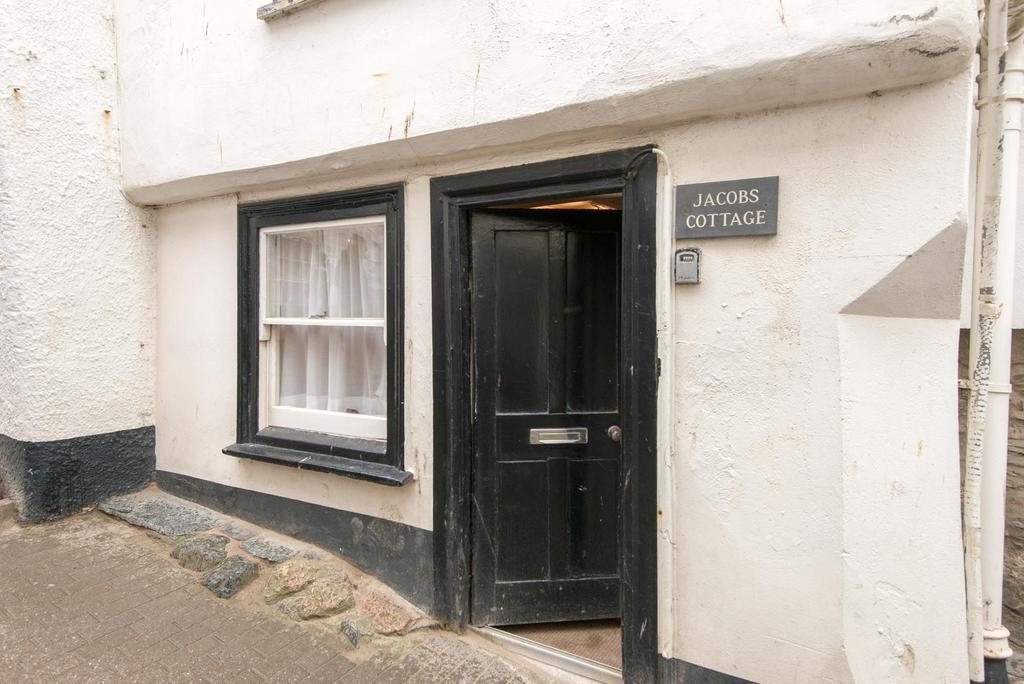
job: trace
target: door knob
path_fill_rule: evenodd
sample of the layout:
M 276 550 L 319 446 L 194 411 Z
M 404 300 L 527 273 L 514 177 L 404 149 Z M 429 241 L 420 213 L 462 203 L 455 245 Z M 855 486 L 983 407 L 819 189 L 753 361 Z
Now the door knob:
M 617 443 L 621 441 L 621 429 L 618 425 L 613 425 L 607 429 L 607 435 L 612 441 Z

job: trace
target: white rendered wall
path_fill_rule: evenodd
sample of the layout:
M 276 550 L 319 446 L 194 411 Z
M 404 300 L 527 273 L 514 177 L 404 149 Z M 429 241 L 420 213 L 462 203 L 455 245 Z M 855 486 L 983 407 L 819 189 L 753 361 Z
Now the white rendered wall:
M 414 162 L 494 146 L 644 122 L 648 125 L 851 95 L 936 80 L 960 71 L 973 54 L 977 33 L 975 0 L 751 0 L 736 4 L 707 0 L 528 0 L 493 2 L 474 0 L 330 0 L 271 23 L 255 20 L 255 0 L 116 0 L 123 112 L 122 132 L 125 191 L 140 203 L 162 203 L 348 171 Z
M 456 161 L 378 168 L 375 172 L 245 194 L 248 201 L 406 181 L 406 340 L 407 462 L 418 474 L 414 484 L 398 489 L 232 458 L 219 451 L 234 439 L 236 199 L 232 197 L 166 207 L 159 211 L 159 337 L 158 468 L 427 527 L 432 527 L 429 239 L 429 177 L 654 142 L 668 153 L 678 183 L 769 175 L 781 176 L 778 237 L 702 240 L 704 283 L 677 288 L 674 459 L 662 464 L 659 639 L 664 654 L 760 682 L 966 681 L 955 432 L 957 295 L 966 195 L 970 84 L 966 73 L 949 81 L 876 95 L 586 140 L 538 151 L 515 146 Z M 907 263 L 928 266 L 907 273 Z
M 956 409 L 955 333 L 925 321 L 915 328 L 916 371 L 939 393 L 927 403 L 900 403 L 889 418 L 870 404 L 849 405 L 841 389 L 839 315 L 934 237 L 966 218 L 967 139 L 969 127 L 969 81 L 966 74 L 947 84 L 825 105 L 694 125 L 680 141 L 664 145 L 677 162 L 676 174 L 687 181 L 780 174 L 780 234 L 773 240 L 703 241 L 705 283 L 678 290 L 677 345 L 677 490 L 677 653 L 757 681 L 844 681 L 843 647 L 853 674 L 861 671 L 869 654 L 856 648 L 866 638 L 862 630 L 838 628 L 851 605 L 880 640 L 888 632 L 906 633 L 903 620 L 911 621 L 929 655 L 919 658 L 910 681 L 931 682 L 930 673 L 952 671 L 964 682 L 962 575 L 957 517 L 959 497 L 954 486 L 958 471 L 952 421 Z M 948 445 L 939 444 L 897 470 L 906 501 L 881 491 L 862 492 L 843 465 L 856 460 L 862 468 L 889 466 L 857 458 L 859 445 L 845 442 L 842 428 L 849 420 L 883 438 L 876 447 L 893 459 L 902 459 L 904 442 L 916 445 L 943 407 L 950 420 Z M 906 547 L 900 555 L 881 556 L 866 547 L 846 548 L 843 540 L 881 533 L 908 505 L 919 515 L 933 513 L 941 536 L 931 548 Z M 877 316 L 912 315 L 939 291 L 947 299 L 945 318 L 956 320 L 960 251 L 951 252 L 943 269 L 930 269 L 922 288 L 892 295 L 893 311 L 871 311 Z M 900 623 L 878 603 L 843 604 L 856 580 L 849 572 L 863 563 L 871 566 L 873 580 L 889 581 L 911 601 Z M 881 361 L 900 363 L 880 333 L 857 340 Z M 858 496 L 858 516 L 846 516 L 847 495 Z M 907 521 L 905 536 L 923 532 L 921 518 Z M 933 581 L 910 583 L 916 575 Z M 933 486 L 940 475 L 948 486 Z
M 153 371 L 155 307 L 152 216 L 132 206 L 121 193 L 118 159 L 118 109 L 112 8 L 109 0 L 84 0 L 70 3 L 27 1 L 4 13 L 0 25 L 0 208 L 0 432 L 16 439 L 37 441 L 81 436 L 153 425 Z
M 428 529 L 432 527 L 432 480 L 429 460 L 432 449 L 432 400 L 430 336 L 430 300 L 428 184 L 425 179 L 407 186 L 406 241 L 406 420 L 405 467 L 417 474 L 416 482 L 401 488 L 366 483 L 337 476 L 230 457 L 219 451 L 236 440 L 237 324 L 237 198 L 232 196 L 169 206 L 159 210 L 157 248 L 158 260 L 157 469 L 385 518 Z
M 966 599 L 962 584 L 951 581 L 959 569 L 960 515 L 951 502 L 959 499 L 960 483 L 956 405 L 949 379 L 956 376 L 959 320 L 920 320 L 856 315 L 839 317 L 842 377 L 844 568 L 844 605 L 845 645 L 856 682 L 932 682 L 950 684 L 968 681 L 962 666 L 967 634 L 958 629 Z

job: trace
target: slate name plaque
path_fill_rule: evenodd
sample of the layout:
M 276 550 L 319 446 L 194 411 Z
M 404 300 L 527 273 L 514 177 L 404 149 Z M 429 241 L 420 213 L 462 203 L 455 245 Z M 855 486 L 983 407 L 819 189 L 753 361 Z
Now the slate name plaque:
M 676 238 L 692 238 L 773 235 L 777 233 L 777 217 L 779 177 L 756 178 L 683 185 L 676 186 Z

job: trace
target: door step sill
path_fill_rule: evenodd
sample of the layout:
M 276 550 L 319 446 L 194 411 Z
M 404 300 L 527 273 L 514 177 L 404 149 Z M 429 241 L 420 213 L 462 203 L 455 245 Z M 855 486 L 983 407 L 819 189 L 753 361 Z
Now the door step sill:
M 533 660 L 588 679 L 605 684 L 621 684 L 623 680 L 621 671 L 603 664 L 562 650 L 491 627 L 470 627 L 470 629 L 487 639 L 502 646 L 508 650 Z

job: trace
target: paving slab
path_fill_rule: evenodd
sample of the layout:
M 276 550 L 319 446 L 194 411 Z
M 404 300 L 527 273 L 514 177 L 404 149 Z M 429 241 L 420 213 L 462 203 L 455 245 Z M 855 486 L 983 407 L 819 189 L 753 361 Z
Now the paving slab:
M 211 529 L 219 524 L 219 519 L 200 507 L 176 500 L 152 495 L 141 494 L 116 497 L 101 503 L 98 507 L 101 511 L 124 520 L 129 523 L 155 531 L 166 536 L 177 537 L 195 534 Z

